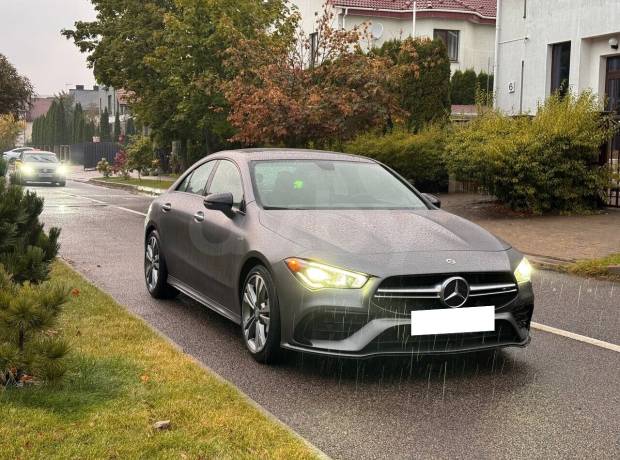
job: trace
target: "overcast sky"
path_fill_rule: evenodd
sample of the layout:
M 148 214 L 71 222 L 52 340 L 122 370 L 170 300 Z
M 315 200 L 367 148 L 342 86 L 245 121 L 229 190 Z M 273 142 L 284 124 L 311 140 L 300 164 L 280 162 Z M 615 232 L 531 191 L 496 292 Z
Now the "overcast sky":
M 75 20 L 92 20 L 96 16 L 90 0 L 0 0 L 0 50 L 17 69 L 19 73 L 28 77 L 35 87 L 35 91 L 41 95 L 52 95 L 77 84 L 94 85 L 92 70 L 87 68 L 85 55 L 81 54 L 74 44 L 59 34 L 62 28 L 71 28 Z

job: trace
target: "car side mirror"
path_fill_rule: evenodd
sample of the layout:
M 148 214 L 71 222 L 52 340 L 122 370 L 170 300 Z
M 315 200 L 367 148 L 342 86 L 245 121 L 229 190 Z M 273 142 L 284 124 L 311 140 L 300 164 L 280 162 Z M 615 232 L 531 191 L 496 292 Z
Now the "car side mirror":
M 233 205 L 233 197 L 232 193 L 228 192 L 221 193 L 215 193 L 207 196 L 204 200 L 204 206 L 208 209 L 221 211 L 225 213 L 229 213 L 232 209 Z
M 427 193 L 423 193 L 424 197 L 433 205 L 438 208 L 441 208 L 441 200 L 436 196 L 432 194 Z

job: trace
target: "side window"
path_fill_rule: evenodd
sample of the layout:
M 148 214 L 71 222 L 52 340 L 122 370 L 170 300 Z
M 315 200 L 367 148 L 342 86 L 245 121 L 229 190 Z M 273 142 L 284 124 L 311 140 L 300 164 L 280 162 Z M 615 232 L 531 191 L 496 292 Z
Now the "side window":
M 183 180 L 176 189 L 176 191 L 185 192 L 190 179 L 193 173 L 189 173 Z
M 243 188 L 241 178 L 238 170 L 235 164 L 226 160 L 222 160 L 216 170 L 209 189 L 208 194 L 230 192 L 233 196 L 233 203 L 238 208 L 243 200 Z
M 207 183 L 207 182 L 215 164 L 215 161 L 210 161 L 198 167 L 197 167 L 187 179 L 188 179 L 187 185 L 185 190 L 177 189 L 180 191 L 184 191 L 188 193 L 198 194 L 202 195 Z

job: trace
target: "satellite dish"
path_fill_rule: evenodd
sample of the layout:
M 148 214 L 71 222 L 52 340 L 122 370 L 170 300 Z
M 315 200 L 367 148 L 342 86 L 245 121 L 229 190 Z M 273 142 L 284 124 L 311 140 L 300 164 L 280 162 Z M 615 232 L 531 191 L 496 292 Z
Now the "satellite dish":
M 377 40 L 381 38 L 383 34 L 384 30 L 384 27 L 382 23 L 373 23 L 371 29 L 371 34 L 373 39 Z

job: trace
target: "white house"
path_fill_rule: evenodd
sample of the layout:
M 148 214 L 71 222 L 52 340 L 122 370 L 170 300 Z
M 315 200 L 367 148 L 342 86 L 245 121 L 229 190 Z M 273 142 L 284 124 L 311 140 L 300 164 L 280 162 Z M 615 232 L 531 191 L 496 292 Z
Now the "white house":
M 534 113 L 538 104 L 554 91 L 565 91 L 569 89 L 576 92 L 587 90 L 609 98 L 608 108 L 620 108 L 620 53 L 618 45 L 620 38 L 620 0 L 498 0 L 495 84 L 496 106 L 508 114 Z
M 492 73 L 494 59 L 495 25 L 496 0 L 328 0 L 334 14 L 334 26 L 349 30 L 364 23 L 369 23 L 374 46 L 379 46 L 387 40 L 415 36 L 437 37 L 444 40 L 448 49 L 452 71 L 472 69 Z M 308 34 L 314 32 L 317 18 L 321 13 L 325 0 L 290 0 L 301 12 L 303 31 Z

